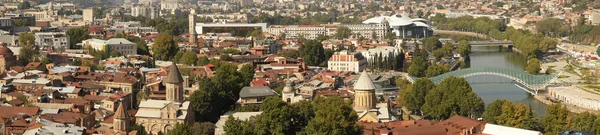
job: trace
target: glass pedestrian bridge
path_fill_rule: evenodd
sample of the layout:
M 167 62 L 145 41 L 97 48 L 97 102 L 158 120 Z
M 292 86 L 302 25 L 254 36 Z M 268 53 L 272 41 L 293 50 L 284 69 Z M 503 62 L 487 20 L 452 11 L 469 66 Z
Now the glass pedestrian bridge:
M 547 86 L 555 79 L 560 75 L 560 72 L 548 75 L 535 75 L 519 70 L 500 68 L 486 67 L 488 68 L 471 68 L 461 69 L 453 71 L 430 78 L 429 79 L 436 84 L 438 84 L 444 79 L 451 76 L 467 78 L 468 77 L 482 75 L 488 75 L 499 76 L 510 79 L 516 82 L 517 87 L 519 87 L 524 90 L 533 95 L 537 95 L 538 90 L 545 88 Z M 407 78 L 411 83 L 418 78 L 416 77 L 407 76 Z

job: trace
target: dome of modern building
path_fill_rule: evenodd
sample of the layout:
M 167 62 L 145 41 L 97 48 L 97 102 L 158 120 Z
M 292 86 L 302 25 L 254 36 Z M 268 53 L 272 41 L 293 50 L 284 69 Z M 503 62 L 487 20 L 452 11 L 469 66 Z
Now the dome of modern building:
M 364 24 L 380 24 L 387 23 L 391 29 L 391 32 L 395 33 L 397 37 L 406 38 L 423 38 L 431 36 L 433 33 L 434 27 L 430 25 L 430 21 L 422 18 L 411 18 L 406 14 L 395 14 L 390 16 L 381 16 L 368 19 L 362 22 Z

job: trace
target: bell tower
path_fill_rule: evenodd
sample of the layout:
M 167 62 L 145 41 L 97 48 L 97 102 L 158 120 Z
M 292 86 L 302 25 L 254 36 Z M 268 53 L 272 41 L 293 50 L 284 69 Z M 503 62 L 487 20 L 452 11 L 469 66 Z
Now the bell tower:
M 182 102 L 184 101 L 183 90 L 183 79 L 180 72 L 179 71 L 177 65 L 173 63 L 167 76 L 166 79 L 163 80 L 165 85 L 166 85 L 166 101 Z
M 193 44 L 197 43 L 197 34 L 195 29 L 196 25 L 196 13 L 194 9 L 191 9 L 189 16 L 189 31 L 190 35 L 189 39 L 189 43 Z

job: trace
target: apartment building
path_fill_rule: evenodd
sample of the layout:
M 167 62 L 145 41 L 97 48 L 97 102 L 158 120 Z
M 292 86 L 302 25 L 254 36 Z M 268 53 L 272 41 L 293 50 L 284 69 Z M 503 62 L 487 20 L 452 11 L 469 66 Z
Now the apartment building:
M 124 38 L 113 38 L 108 40 L 94 39 L 90 39 L 82 41 L 82 45 L 85 47 L 91 47 L 92 49 L 99 50 L 103 50 L 107 49 L 113 51 L 111 50 L 115 50 L 117 51 L 121 54 L 125 56 L 128 55 L 132 55 L 137 54 L 137 49 L 136 44 Z
M 357 73 L 363 71 L 367 64 L 367 60 L 363 57 L 361 53 L 342 51 L 340 52 L 335 52 L 332 56 L 328 61 L 328 70 L 335 71 L 352 71 Z
M 36 33 L 35 34 L 35 44 L 40 47 L 41 50 L 64 50 L 69 48 L 70 41 L 69 40 L 69 36 L 64 32 L 38 32 Z
M 326 28 L 325 26 L 317 25 L 271 25 L 268 29 L 267 27 L 267 32 L 268 32 L 274 35 L 282 35 L 284 32 L 287 39 L 296 39 L 302 37 L 303 37 L 307 39 L 315 39 L 320 36 L 322 35 L 326 35 Z

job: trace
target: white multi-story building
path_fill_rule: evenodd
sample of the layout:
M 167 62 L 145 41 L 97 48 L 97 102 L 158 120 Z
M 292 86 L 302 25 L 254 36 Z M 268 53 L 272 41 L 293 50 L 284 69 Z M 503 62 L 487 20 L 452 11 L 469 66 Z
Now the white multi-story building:
M 173 9 L 177 9 L 181 7 L 180 0 L 161 0 L 160 5 L 160 9 L 163 10 L 167 10 L 169 11 Z
M 159 12 L 158 8 L 152 7 L 154 6 L 139 5 L 137 6 L 132 6 L 131 11 L 131 15 L 135 17 L 142 16 L 146 18 L 153 19 L 158 17 L 159 16 Z
M 51 16 L 47 14 L 49 13 L 45 11 L 27 11 L 29 12 L 25 12 L 23 13 L 27 16 L 34 16 L 36 20 L 43 20 L 50 19 Z
M 70 40 L 68 35 L 64 32 L 39 32 L 35 33 L 35 44 L 40 47 L 41 50 L 61 50 L 61 51 L 69 48 L 69 46 Z
M 389 25 L 386 23 L 382 23 L 380 24 L 342 24 L 339 26 L 347 27 L 353 32 L 353 36 L 356 37 L 360 37 L 360 36 L 364 37 L 368 39 L 377 39 L 381 40 L 384 39 L 389 29 Z M 335 31 L 332 33 L 335 34 Z
M 367 64 L 367 62 L 364 58 L 361 53 L 355 53 L 344 51 L 340 51 L 342 52 L 337 52 L 333 55 L 331 57 L 328 61 L 328 70 L 335 71 L 352 71 L 357 73 L 363 71 Z
M 398 47 L 390 46 L 378 46 L 378 47 L 366 50 L 360 52 L 364 58 L 368 60 L 368 61 L 372 61 L 375 55 L 378 55 L 383 57 L 383 58 L 387 57 L 390 58 L 394 57 L 400 53 L 400 49 L 396 48 Z
M 308 25 L 273 25 L 266 29 L 268 30 L 266 31 L 274 35 L 281 35 L 285 33 L 286 38 L 293 39 L 299 38 L 303 36 L 304 38 L 309 39 L 315 39 L 320 36 L 322 35 L 326 35 L 326 27 L 324 26 Z
M 94 39 L 90 39 L 82 41 L 82 45 L 85 47 L 89 47 L 95 50 L 102 50 L 109 51 L 109 52 L 114 50 L 118 51 L 121 54 L 126 56 L 127 55 L 132 55 L 137 54 L 137 48 L 136 44 L 124 38 L 112 38 L 108 40 Z
M 336 32 L 339 27 L 348 27 L 353 33 L 353 37 L 364 37 L 368 39 L 373 39 L 371 38 L 379 39 L 383 39 L 386 35 L 389 29 L 388 23 L 384 23 L 380 24 L 335 24 L 313 25 L 271 25 L 266 31 L 274 35 L 281 35 L 285 32 L 286 38 L 292 38 L 290 39 L 298 38 L 302 35 L 307 39 L 315 39 L 322 35 L 335 36 Z

